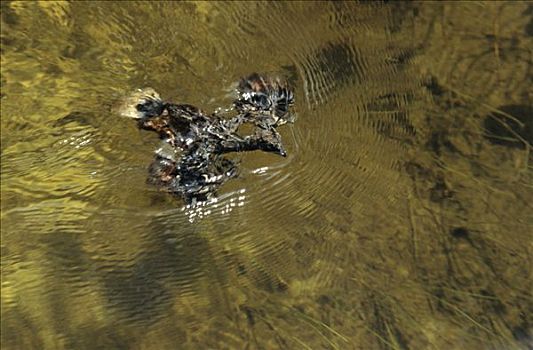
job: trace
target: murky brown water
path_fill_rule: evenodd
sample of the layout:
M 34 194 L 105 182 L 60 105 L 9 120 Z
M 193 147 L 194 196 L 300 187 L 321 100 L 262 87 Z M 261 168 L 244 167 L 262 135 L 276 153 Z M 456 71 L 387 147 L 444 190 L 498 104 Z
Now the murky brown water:
M 533 262 L 532 91 L 533 6 L 529 3 L 354 3 L 266 3 L 2 2 L 1 93 L 2 349 L 524 349 L 533 346 Z M 254 71 L 284 75 L 296 90 L 297 123 L 280 129 L 290 155 L 286 159 L 261 153 L 239 154 L 241 176 L 223 186 L 218 203 L 197 209 L 185 208 L 180 201 L 144 183 L 158 139 L 111 113 L 113 104 L 122 96 L 139 87 L 152 86 L 168 100 L 196 104 L 207 110 L 229 106 L 234 81 Z

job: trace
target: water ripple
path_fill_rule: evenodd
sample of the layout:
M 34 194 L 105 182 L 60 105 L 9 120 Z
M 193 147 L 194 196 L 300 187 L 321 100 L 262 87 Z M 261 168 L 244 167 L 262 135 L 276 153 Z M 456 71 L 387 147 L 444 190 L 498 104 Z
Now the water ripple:
M 329 330 L 301 310 L 294 317 L 294 309 L 305 310 L 304 299 L 314 300 L 327 291 L 346 289 L 353 278 L 348 271 L 359 262 L 358 240 L 377 212 L 405 216 L 396 206 L 406 198 L 408 178 L 400 171 L 418 131 L 412 117 L 424 101 L 415 66 L 417 52 L 409 40 L 395 40 L 391 29 L 394 12 L 384 5 L 341 2 L 172 3 L 75 2 L 71 3 L 2 3 L 2 250 L 2 306 L 9 308 L 8 319 L 25 318 L 46 337 L 64 334 L 66 347 L 107 332 L 119 340 L 110 348 L 131 347 L 159 338 L 182 344 L 181 334 L 194 330 L 202 346 L 216 337 L 217 344 L 201 348 L 251 348 L 256 335 L 280 326 L 265 317 L 264 309 L 294 296 L 294 306 L 277 311 L 280 320 L 288 319 L 305 329 L 304 337 L 330 341 Z M 146 184 L 147 170 L 159 141 L 155 135 L 137 129 L 134 124 L 113 114 L 110 106 L 125 92 L 150 85 L 170 101 L 196 104 L 207 110 L 230 106 L 229 90 L 240 77 L 255 71 L 285 76 L 296 92 L 296 124 L 279 127 L 289 155 L 287 159 L 257 152 L 233 155 L 243 172 L 223 186 L 216 201 L 191 206 Z M 343 348 L 331 342 L 311 348 Z M 272 348 L 266 339 L 257 348 Z M 282 342 L 279 348 L 291 348 Z

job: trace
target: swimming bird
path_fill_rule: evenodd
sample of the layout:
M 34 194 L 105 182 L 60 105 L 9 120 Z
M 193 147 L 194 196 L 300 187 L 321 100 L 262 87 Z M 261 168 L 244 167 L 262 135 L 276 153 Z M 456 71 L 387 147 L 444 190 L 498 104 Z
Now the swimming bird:
M 290 108 L 294 103 L 294 95 L 287 85 L 279 80 L 267 77 L 254 73 L 241 80 L 237 88 L 238 97 L 233 103 L 234 116 L 225 118 L 219 114 L 207 114 L 197 107 L 187 104 L 179 104 L 163 101 L 158 93 L 151 88 L 139 89 L 125 99 L 120 108 L 120 115 L 137 120 L 138 128 L 157 132 L 166 145 L 157 150 L 155 159 L 150 166 L 148 182 L 180 196 L 188 203 L 206 200 L 216 195 L 217 189 L 229 179 L 237 176 L 237 168 L 235 162 L 222 156 L 227 153 L 259 150 L 285 156 L 287 155 L 282 143 L 281 137 L 276 128 L 282 124 L 295 122 Z M 243 136 L 238 133 L 239 127 L 246 123 L 254 125 L 253 133 Z

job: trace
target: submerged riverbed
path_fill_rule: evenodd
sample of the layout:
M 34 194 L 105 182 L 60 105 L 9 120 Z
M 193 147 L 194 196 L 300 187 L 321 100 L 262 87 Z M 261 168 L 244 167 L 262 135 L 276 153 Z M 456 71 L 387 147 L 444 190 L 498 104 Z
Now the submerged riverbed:
M 524 349 L 533 346 L 533 252 L 532 91 L 533 6 L 525 2 L 196 2 L 1 2 L 1 163 L 2 349 Z M 296 123 L 280 129 L 288 155 L 287 159 L 257 152 L 233 155 L 242 173 L 220 189 L 218 202 L 194 208 L 146 184 L 147 168 L 159 143 L 156 137 L 113 113 L 117 101 L 136 88 L 151 86 L 167 100 L 197 105 L 208 111 L 229 107 L 237 79 L 256 71 L 285 77 L 295 90 Z

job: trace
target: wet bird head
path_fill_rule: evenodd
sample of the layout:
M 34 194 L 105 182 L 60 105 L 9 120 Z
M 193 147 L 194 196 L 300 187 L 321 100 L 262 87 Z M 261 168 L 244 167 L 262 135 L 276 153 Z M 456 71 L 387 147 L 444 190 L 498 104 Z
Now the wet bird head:
M 260 129 L 256 131 L 256 138 L 258 141 L 259 148 L 264 151 L 277 154 L 286 157 L 287 155 L 282 143 L 280 134 L 273 128 L 267 129 Z

